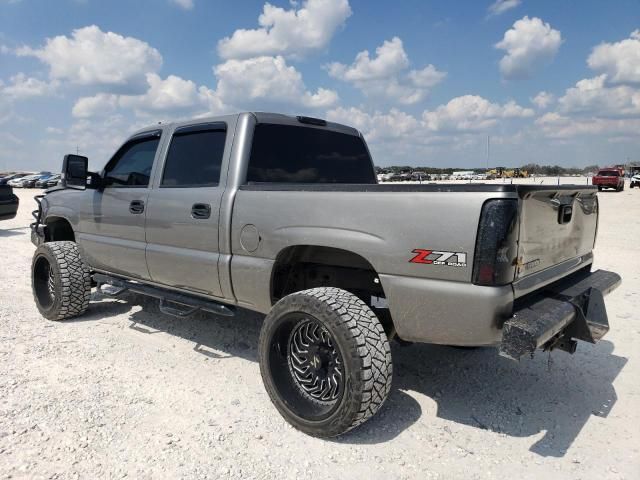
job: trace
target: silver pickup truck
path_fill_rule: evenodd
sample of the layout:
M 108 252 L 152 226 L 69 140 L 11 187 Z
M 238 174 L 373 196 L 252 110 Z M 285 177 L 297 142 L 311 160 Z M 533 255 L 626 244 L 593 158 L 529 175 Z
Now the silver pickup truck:
M 114 296 L 126 290 L 159 298 L 161 311 L 181 317 L 199 310 L 232 316 L 238 306 L 266 314 L 259 341 L 259 363 L 265 387 L 276 408 L 295 427 L 315 436 L 336 436 L 374 416 L 389 394 L 392 376 L 391 339 L 460 346 L 497 346 L 501 355 L 517 360 L 539 349 L 575 351 L 577 340 L 597 342 L 609 329 L 603 297 L 621 282 L 618 274 L 591 270 L 598 220 L 597 190 L 590 186 L 489 185 L 482 184 L 378 185 L 369 151 L 361 134 L 353 128 L 313 118 L 264 113 L 244 113 L 149 127 L 136 133 L 118 149 L 100 173 L 89 172 L 87 157 L 66 155 L 61 185 L 40 196 L 31 235 L 37 247 L 32 264 L 33 293 L 38 309 L 47 319 L 60 320 L 81 314 L 88 308 L 92 287 Z

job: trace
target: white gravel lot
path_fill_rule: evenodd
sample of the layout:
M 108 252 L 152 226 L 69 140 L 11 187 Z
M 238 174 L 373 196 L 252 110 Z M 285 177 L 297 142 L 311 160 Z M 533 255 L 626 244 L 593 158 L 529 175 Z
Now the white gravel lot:
M 621 273 L 623 285 L 606 299 L 612 331 L 598 345 L 580 344 L 576 354 L 539 354 L 518 364 L 499 357 L 493 349 L 465 350 L 418 344 L 404 347 L 394 343 L 394 382 L 390 398 L 377 416 L 362 427 L 332 442 L 311 438 L 289 427 L 271 404 L 263 388 L 256 359 L 261 316 L 247 311 L 232 319 L 203 314 L 181 320 L 161 314 L 155 301 L 131 295 L 124 302 L 95 295 L 88 313 L 77 320 L 57 323 L 40 318 L 31 297 L 30 262 L 33 251 L 28 228 L 35 190 L 17 191 L 22 203 L 17 219 L 0 222 L 0 478 L 134 478 L 138 479 L 305 478 L 393 479 L 397 478 L 640 479 L 640 189 L 622 191 L 600 193 L 601 216 L 595 266 Z

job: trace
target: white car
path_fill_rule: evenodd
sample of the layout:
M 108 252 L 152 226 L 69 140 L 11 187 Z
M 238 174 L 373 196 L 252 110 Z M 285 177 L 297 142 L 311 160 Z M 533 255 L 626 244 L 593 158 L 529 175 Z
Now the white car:
M 22 188 L 25 182 L 31 180 L 37 179 L 42 176 L 40 175 L 42 174 L 33 174 L 35 175 L 30 175 L 12 180 L 6 183 L 11 187 L 16 188 Z
M 639 187 L 640 187 L 640 173 L 633 176 L 632 177 L 630 183 L 630 188 Z

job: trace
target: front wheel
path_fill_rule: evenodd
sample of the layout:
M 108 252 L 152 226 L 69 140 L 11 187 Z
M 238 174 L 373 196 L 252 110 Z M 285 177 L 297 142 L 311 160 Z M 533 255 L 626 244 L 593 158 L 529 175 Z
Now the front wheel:
M 314 436 L 331 437 L 342 434 L 363 423 L 377 412 L 389 394 L 392 377 L 392 363 L 389 342 L 381 324 L 369 307 L 356 296 L 344 290 L 324 287 L 297 292 L 282 298 L 273 308 L 266 318 L 261 331 L 259 345 L 260 370 L 266 390 L 275 406 L 284 418 L 297 429 Z
M 91 278 L 89 269 L 82 259 L 77 244 L 71 241 L 46 242 L 39 246 L 34 253 L 32 265 L 32 289 L 35 302 L 40 314 L 50 320 L 62 320 L 83 314 L 89 305 L 91 290 Z

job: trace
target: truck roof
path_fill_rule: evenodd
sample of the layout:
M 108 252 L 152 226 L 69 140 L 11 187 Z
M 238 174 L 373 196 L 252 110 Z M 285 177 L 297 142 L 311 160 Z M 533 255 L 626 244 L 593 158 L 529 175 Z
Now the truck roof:
M 351 135 L 362 136 L 358 130 L 349 126 L 316 118 L 269 112 L 239 112 L 239 113 L 223 115 L 199 117 L 177 122 L 163 123 L 148 126 L 134 132 L 131 136 L 135 136 L 146 132 L 150 132 L 161 129 L 173 128 L 197 124 L 212 122 L 230 122 L 243 115 L 253 115 L 256 119 L 258 123 L 278 124 L 299 126 L 303 125 L 307 127 L 328 129 Z M 326 123 L 326 125 L 313 125 L 304 119 L 319 120 Z

